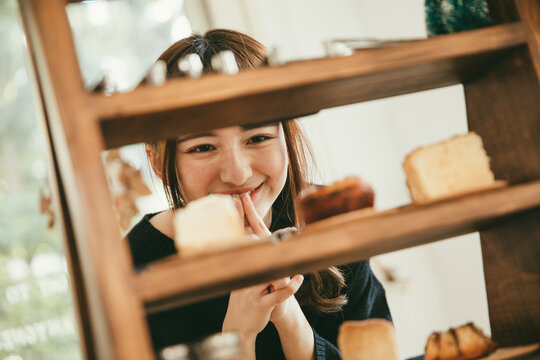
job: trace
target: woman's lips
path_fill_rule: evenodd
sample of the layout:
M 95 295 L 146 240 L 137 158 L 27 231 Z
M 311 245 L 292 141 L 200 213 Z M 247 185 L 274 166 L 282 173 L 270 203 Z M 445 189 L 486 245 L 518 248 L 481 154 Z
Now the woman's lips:
M 262 186 L 262 182 L 261 184 L 255 187 L 244 188 L 240 189 L 235 189 L 223 191 L 215 192 L 219 194 L 232 195 L 240 195 L 244 193 L 248 193 L 250 194 L 255 191 Z
M 260 185 L 250 192 L 249 193 L 250 199 L 251 197 L 252 202 L 254 202 L 256 198 L 257 198 L 260 193 L 263 183 L 260 184 Z

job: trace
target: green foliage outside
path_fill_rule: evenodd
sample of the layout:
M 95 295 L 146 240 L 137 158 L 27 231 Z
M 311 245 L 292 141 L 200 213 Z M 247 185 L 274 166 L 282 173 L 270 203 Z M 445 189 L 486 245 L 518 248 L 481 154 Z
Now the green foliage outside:
M 425 14 L 427 31 L 429 36 L 433 36 L 474 29 L 488 26 L 491 22 L 487 0 L 425 0 Z

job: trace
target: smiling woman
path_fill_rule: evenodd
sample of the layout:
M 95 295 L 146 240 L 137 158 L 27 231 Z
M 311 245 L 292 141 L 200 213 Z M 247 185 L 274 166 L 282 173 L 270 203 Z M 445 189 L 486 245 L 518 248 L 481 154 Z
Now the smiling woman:
M 257 236 L 265 236 L 285 228 L 302 226 L 297 217 L 297 196 L 309 185 L 308 172 L 309 147 L 299 125 L 293 120 L 253 126 L 236 126 L 146 144 L 146 152 L 155 174 L 162 179 L 170 209 L 154 214 L 148 214 L 129 232 L 128 237 L 135 266 L 142 266 L 147 263 L 175 253 L 173 221 L 174 212 L 190 202 L 214 193 L 229 194 L 237 199 L 237 206 L 243 216 L 245 226 Z M 333 267 L 309 274 L 297 275 L 234 291 L 230 295 L 147 316 L 155 349 L 178 343 L 188 343 L 221 331 L 234 331 L 241 335 L 248 359 L 341 359 L 335 344 L 339 327 L 344 320 L 360 320 L 375 317 L 391 319 L 383 289 L 372 273 L 368 261 L 337 267 Z M 169 78 L 183 76 L 178 70 L 178 61 L 187 54 L 198 54 L 206 72 L 210 71 L 211 58 L 221 50 L 233 51 L 240 70 L 250 69 L 262 64 L 266 56 L 264 46 L 243 33 L 222 29 L 210 31 L 203 35 L 193 35 L 172 45 L 159 59 L 166 62 Z
M 177 148 L 177 168 L 181 176 L 183 194 L 186 201 L 195 200 L 212 193 L 237 194 L 249 193 L 250 199 L 254 204 L 258 214 L 262 215 L 267 226 L 270 227 L 272 218 L 271 207 L 286 183 L 288 162 L 287 149 L 282 124 L 275 124 L 258 128 L 246 129 L 238 126 L 216 130 L 212 133 L 186 140 L 179 140 Z

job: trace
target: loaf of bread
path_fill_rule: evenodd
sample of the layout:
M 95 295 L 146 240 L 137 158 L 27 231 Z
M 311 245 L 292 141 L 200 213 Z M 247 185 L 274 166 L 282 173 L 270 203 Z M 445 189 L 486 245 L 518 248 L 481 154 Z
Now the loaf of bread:
M 344 360 L 399 360 L 396 336 L 395 335 L 395 330 L 391 322 L 383 319 L 369 319 L 360 321 L 345 321 L 340 327 L 337 341 Z
M 175 240 L 175 244 L 179 254 L 184 255 L 198 253 L 228 247 L 246 242 L 248 238 L 245 233 L 243 221 L 230 195 L 212 194 L 197 200 L 189 202 L 186 207 L 178 210 L 174 218 Z
M 326 218 L 358 209 L 369 207 L 373 207 L 374 201 L 374 193 L 372 187 L 367 183 L 358 177 L 348 177 L 330 185 L 312 189 L 301 197 L 299 202 L 300 216 L 306 224 L 311 223 Z
M 407 178 L 407 184 L 412 199 L 418 203 L 425 203 L 455 194 L 467 192 L 483 188 L 494 184 L 494 176 L 490 168 L 490 161 L 483 147 L 482 139 L 474 131 L 464 135 L 460 135 L 434 145 L 420 148 L 415 150 L 406 157 L 403 163 L 403 167 Z
M 451 328 L 443 333 L 435 332 L 430 335 L 426 344 L 424 360 L 463 360 L 472 359 L 489 354 L 496 348 L 496 344 L 477 327 L 472 322 L 457 328 Z

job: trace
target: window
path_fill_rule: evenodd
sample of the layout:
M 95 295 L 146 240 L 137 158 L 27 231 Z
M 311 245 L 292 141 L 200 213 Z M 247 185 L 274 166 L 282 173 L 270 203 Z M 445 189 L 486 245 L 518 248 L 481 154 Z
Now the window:
M 52 221 L 49 210 L 53 210 L 47 178 L 45 138 L 41 130 L 41 116 L 32 80 L 26 42 L 19 16 L 16 0 L 0 0 L 0 231 L 0 360 L 47 359 L 74 360 L 81 359 L 77 327 L 60 230 Z M 155 58 L 175 40 L 192 31 L 183 13 L 182 2 L 168 0 L 144 1 L 86 2 L 68 5 L 67 9 L 73 32 L 84 80 L 89 87 L 107 73 L 115 80 L 120 90 L 135 87 Z

